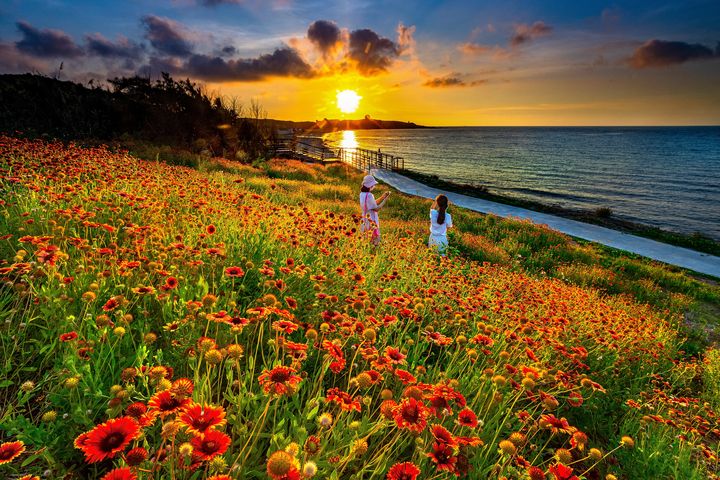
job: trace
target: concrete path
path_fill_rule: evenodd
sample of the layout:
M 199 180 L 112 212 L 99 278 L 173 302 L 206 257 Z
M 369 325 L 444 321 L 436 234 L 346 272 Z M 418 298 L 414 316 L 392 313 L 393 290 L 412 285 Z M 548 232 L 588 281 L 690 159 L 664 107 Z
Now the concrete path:
M 375 177 L 404 193 L 427 198 L 434 198 L 441 193 L 446 195 L 452 204 L 478 212 L 494 214 L 503 217 L 512 217 L 528 219 L 537 224 L 542 224 L 569 235 L 598 243 L 705 274 L 720 278 L 720 257 L 714 256 L 636 236 L 603 227 L 503 204 L 493 202 L 465 195 L 444 191 L 430 187 L 397 173 L 385 170 L 375 169 L 372 172 Z

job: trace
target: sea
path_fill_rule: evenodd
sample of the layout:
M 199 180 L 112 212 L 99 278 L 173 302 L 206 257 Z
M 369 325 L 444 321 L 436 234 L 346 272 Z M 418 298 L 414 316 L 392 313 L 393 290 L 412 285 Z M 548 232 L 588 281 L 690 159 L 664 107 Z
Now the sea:
M 566 207 L 590 210 L 609 207 L 615 217 L 685 234 L 700 233 L 720 241 L 720 126 L 702 127 L 460 127 L 415 129 L 342 131 L 325 134 L 323 139 L 330 147 L 365 148 L 403 157 L 406 169 L 437 176 L 448 181 L 486 187 L 492 193 Z

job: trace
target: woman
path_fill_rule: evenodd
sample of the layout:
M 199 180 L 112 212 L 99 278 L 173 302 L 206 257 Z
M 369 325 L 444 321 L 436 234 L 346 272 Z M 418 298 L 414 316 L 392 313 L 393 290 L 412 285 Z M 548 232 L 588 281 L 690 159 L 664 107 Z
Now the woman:
M 361 228 L 361 232 L 372 231 L 371 238 L 374 245 L 378 245 L 380 241 L 379 219 L 378 212 L 384 205 L 390 193 L 389 191 L 380 196 L 380 202 L 376 202 L 374 195 L 371 193 L 377 184 L 376 180 L 370 173 L 364 177 L 359 198 L 362 211 L 363 222 Z
M 441 256 L 445 256 L 446 250 L 448 245 L 447 234 L 447 229 L 453 226 L 451 215 L 446 212 L 449 204 L 448 198 L 444 195 L 440 194 L 436 198 L 430 212 L 430 235 L 428 245 L 431 248 L 436 248 Z

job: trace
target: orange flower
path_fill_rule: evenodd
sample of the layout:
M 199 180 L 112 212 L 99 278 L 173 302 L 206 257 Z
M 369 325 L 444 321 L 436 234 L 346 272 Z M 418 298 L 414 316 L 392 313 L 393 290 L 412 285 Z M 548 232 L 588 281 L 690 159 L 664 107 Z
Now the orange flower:
M 233 266 L 225 268 L 225 275 L 232 278 L 238 278 L 244 276 L 245 272 L 244 271 L 241 267 Z
M 0 465 L 2 465 L 11 462 L 25 451 L 25 447 L 23 441 L 16 441 L 14 442 L 7 442 L 0 445 Z
M 276 395 L 288 395 L 294 393 L 296 385 L 302 381 L 301 376 L 293 375 L 297 372 L 293 367 L 278 366 L 269 371 L 265 369 L 258 379 L 265 393 L 272 393 Z
M 162 418 L 175 413 L 179 411 L 192 401 L 188 398 L 180 398 L 172 394 L 168 389 L 157 393 L 152 397 L 148 403 L 150 410 L 156 412 Z
M 398 428 L 406 428 L 413 432 L 418 433 L 424 430 L 427 424 L 427 419 L 429 412 L 424 403 L 413 398 L 404 398 L 401 402 L 394 410 L 394 419 Z
M 420 469 L 412 462 L 405 462 L 403 463 L 398 463 L 392 466 L 387 475 L 385 480 L 415 480 L 420 473 Z
M 227 449 L 231 442 L 230 437 L 224 433 L 214 430 L 209 430 L 204 435 L 196 436 L 191 439 L 190 442 L 193 447 L 193 458 L 199 461 L 206 461 L 211 459 L 218 455 L 222 455 Z
M 221 407 L 205 406 L 198 404 L 192 404 L 184 408 L 183 412 L 177 418 L 180 423 L 184 425 L 189 433 L 196 435 L 201 435 L 206 433 L 210 430 L 223 425 L 226 423 L 225 416 L 225 410 Z
M 115 419 L 111 419 L 104 423 L 97 426 L 90 431 L 78 437 L 77 442 L 84 453 L 88 462 L 93 463 L 101 461 L 110 458 L 114 458 L 117 453 L 125 449 L 126 446 L 139 435 L 140 431 L 138 423 L 130 417 L 122 417 Z
M 137 480 L 137 476 L 130 468 L 126 467 L 118 468 L 111 471 L 104 476 L 103 476 L 101 480 Z

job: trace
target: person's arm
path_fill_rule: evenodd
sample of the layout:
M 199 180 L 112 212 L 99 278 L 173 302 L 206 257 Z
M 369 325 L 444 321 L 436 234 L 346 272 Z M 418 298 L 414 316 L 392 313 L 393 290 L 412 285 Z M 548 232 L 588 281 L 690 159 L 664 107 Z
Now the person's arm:
M 446 213 L 447 221 L 448 221 L 447 228 L 452 228 L 453 226 L 452 218 L 451 215 Z
M 386 192 L 381 196 L 381 200 L 379 204 L 377 204 L 377 208 L 376 211 L 384 207 L 386 201 L 390 194 L 389 190 L 388 192 Z

